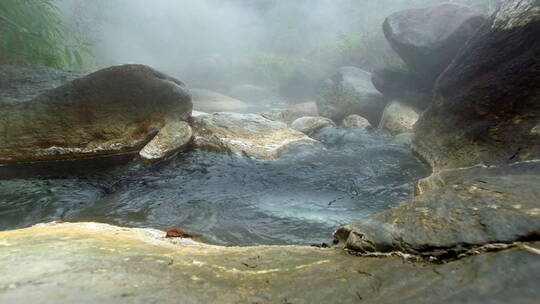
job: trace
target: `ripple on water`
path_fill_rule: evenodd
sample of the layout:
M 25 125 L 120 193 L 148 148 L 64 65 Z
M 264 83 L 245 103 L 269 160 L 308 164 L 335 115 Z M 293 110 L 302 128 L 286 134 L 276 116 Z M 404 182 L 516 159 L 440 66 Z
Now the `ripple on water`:
M 0 229 L 13 229 L 51 220 L 98 221 L 128 226 L 161 228 L 179 226 L 213 243 L 231 245 L 274 244 L 305 244 L 327 242 L 333 230 L 340 225 L 372 215 L 409 198 L 413 182 L 426 175 L 427 170 L 406 147 L 389 144 L 390 137 L 382 131 L 367 133 L 357 130 L 346 130 L 327 127 L 314 136 L 326 145 L 318 148 L 301 146 L 289 148 L 280 159 L 262 160 L 242 156 L 206 151 L 188 151 L 159 164 L 145 165 L 128 161 L 132 156 L 124 156 L 122 161 L 106 159 L 52 162 L 21 166 L 0 166 Z

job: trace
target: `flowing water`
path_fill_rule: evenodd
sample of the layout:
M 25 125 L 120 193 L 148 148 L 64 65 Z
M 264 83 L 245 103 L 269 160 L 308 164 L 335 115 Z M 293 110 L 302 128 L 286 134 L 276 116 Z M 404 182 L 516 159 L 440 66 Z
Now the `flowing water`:
M 289 149 L 280 159 L 263 160 L 232 154 L 195 150 L 187 151 L 159 164 L 147 165 L 131 160 L 133 155 L 110 158 L 0 166 L 0 230 L 19 228 L 52 220 L 105 222 L 125 226 L 163 228 L 178 226 L 210 243 L 228 245 L 277 244 L 306 244 L 328 242 L 333 231 L 341 225 L 373 215 L 409 198 L 413 182 L 426 175 L 427 170 L 406 147 L 389 144 L 390 136 L 380 131 L 368 133 L 357 130 L 326 128 L 313 137 L 323 142 L 325 147 L 318 148 L 301 146 Z

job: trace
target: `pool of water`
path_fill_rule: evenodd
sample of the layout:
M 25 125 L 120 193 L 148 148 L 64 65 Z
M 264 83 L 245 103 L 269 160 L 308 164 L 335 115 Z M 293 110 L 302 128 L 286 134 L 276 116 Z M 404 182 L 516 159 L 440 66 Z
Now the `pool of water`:
M 149 227 L 161 229 L 173 226 L 180 227 L 210 243 L 226 245 L 283 244 L 307 244 L 329 242 L 333 231 L 340 225 L 364 218 L 393 206 L 410 197 L 413 182 L 427 174 L 427 170 L 407 147 L 389 144 L 391 137 L 382 131 L 368 132 L 327 127 L 313 137 L 324 143 L 324 147 L 300 146 L 288 149 L 280 159 L 263 160 L 232 154 L 193 150 L 184 152 L 164 162 L 150 165 L 132 161 L 133 155 L 125 155 L 121 157 L 0 166 L 0 230 L 14 229 L 52 220 L 103 222 L 132 227 Z

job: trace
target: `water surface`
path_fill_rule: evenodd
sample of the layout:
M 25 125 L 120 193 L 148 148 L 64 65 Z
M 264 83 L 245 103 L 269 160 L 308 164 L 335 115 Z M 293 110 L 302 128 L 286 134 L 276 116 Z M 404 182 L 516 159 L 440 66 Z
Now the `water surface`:
M 132 227 L 149 227 L 162 229 L 173 226 L 179 226 L 211 243 L 229 245 L 278 244 L 306 244 L 328 242 L 333 231 L 341 225 L 373 215 L 409 198 L 413 182 L 427 174 L 426 169 L 406 147 L 389 144 L 391 137 L 382 131 L 368 133 L 357 130 L 349 131 L 328 127 L 314 136 L 325 144 L 320 148 L 300 146 L 289 149 L 281 158 L 273 160 L 261 160 L 233 154 L 194 150 L 185 152 L 158 164 L 148 165 L 132 161 L 133 155 L 112 158 L 63 161 L 0 167 L 0 230 L 13 229 L 53 220 L 78 221 L 97 221 Z

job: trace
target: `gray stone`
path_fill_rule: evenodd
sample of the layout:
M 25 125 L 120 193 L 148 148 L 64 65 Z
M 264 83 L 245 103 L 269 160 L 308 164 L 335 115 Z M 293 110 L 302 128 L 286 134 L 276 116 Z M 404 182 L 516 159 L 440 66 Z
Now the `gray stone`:
M 378 125 L 383 111 L 386 104 L 386 100 L 381 93 L 376 90 L 371 81 L 371 74 L 355 67 L 344 67 L 339 69 L 337 73 L 329 79 L 326 80 L 320 89 L 319 95 L 317 99 L 317 103 L 320 115 L 331 119 L 336 122 L 340 122 L 349 115 L 354 114 L 360 115 L 368 119 L 372 125 Z
M 372 126 L 367 119 L 359 115 L 354 114 L 347 116 L 344 120 L 343 118 L 342 125 L 343 127 L 348 129 L 357 128 L 361 129 L 370 130 L 373 128 Z
M 221 112 L 208 115 L 196 117 L 192 119 L 192 127 L 194 130 L 194 143 L 195 147 L 199 148 L 240 153 L 263 158 L 271 158 L 278 157 L 287 145 L 306 143 L 311 145 L 318 144 L 318 142 L 295 130 L 291 129 L 284 123 L 267 119 L 260 115 L 254 114 L 245 114 L 225 112 Z
M 386 107 L 383 113 L 379 127 L 387 130 L 394 134 L 396 134 L 408 132 L 412 132 L 414 124 L 416 123 L 419 117 L 419 113 L 411 107 L 403 104 L 397 101 L 391 101 Z
M 329 119 L 324 117 L 319 117 L 307 116 L 296 119 L 291 125 L 291 128 L 295 130 L 299 131 L 309 136 L 323 128 L 333 126 L 335 126 L 334 122 Z

